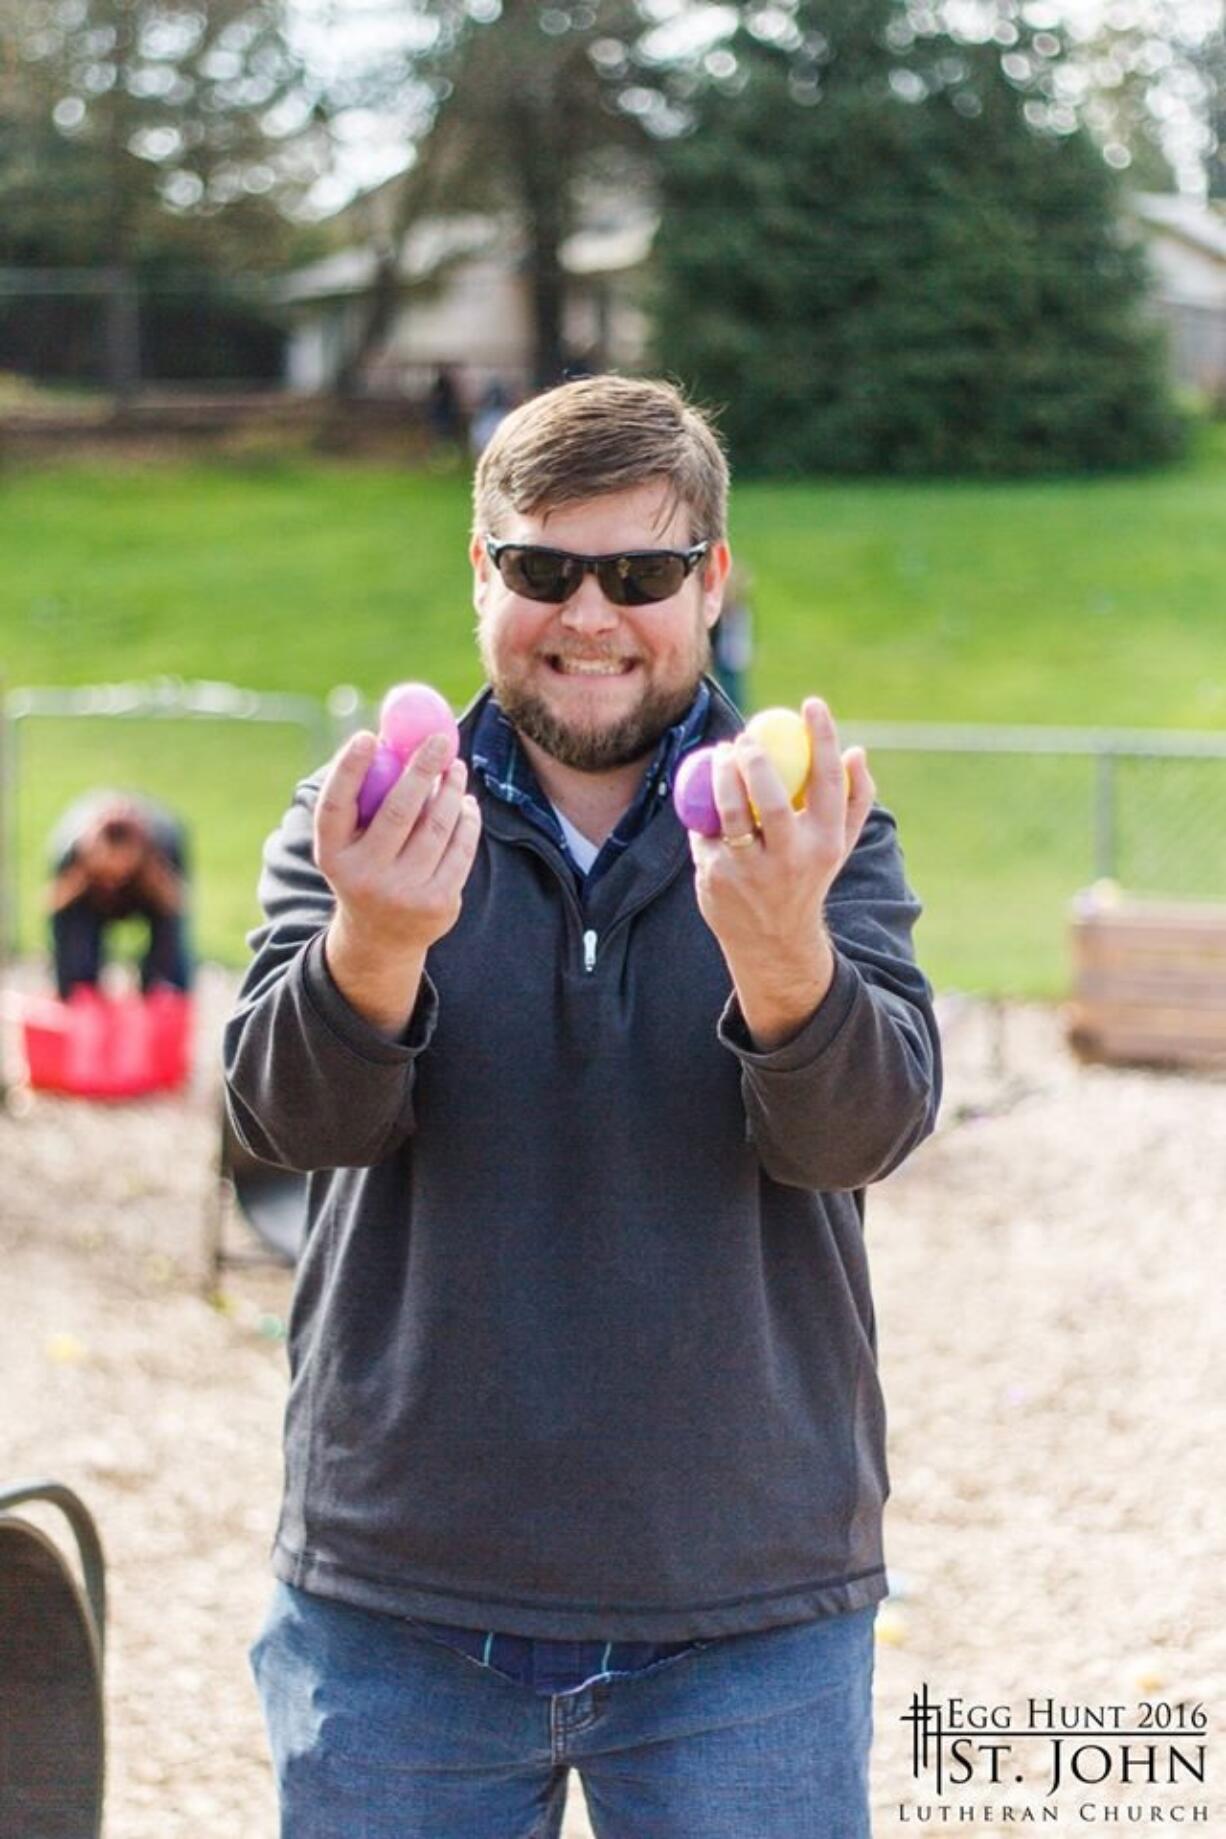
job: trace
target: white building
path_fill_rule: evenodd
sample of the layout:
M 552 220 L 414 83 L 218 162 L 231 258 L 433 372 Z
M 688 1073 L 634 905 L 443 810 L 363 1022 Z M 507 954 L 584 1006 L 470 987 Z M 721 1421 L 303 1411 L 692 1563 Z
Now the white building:
M 409 233 L 399 265 L 400 301 L 390 334 L 364 368 L 370 391 L 423 398 L 441 366 L 451 369 L 466 406 L 473 407 L 487 383 L 497 380 L 515 397 L 531 389 L 531 305 L 522 245 L 508 221 L 472 214 L 425 220 Z M 1155 306 L 1170 328 L 1173 366 L 1179 383 L 1226 402 L 1226 218 L 1205 201 L 1185 194 L 1137 194 L 1129 211 L 1148 248 Z M 613 196 L 589 204 L 584 227 L 563 246 L 563 264 L 570 278 L 564 337 L 569 353 L 587 355 L 595 367 L 633 368 L 643 358 L 648 332 L 641 287 L 657 221 L 647 204 Z M 283 278 L 274 293 L 291 318 L 286 381 L 295 391 L 316 392 L 328 388 L 357 339 L 377 269 L 373 242 L 356 243 Z M 346 211 L 356 231 L 364 220 Z
M 528 275 L 520 243 L 511 225 L 491 216 L 459 215 L 424 220 L 408 233 L 399 264 L 400 297 L 390 333 L 363 367 L 366 386 L 372 391 L 423 398 L 441 366 L 452 370 L 464 402 L 471 407 L 489 382 L 499 381 L 516 397 L 531 387 L 532 322 Z M 563 338 L 569 353 L 589 358 L 595 366 L 633 366 L 643 352 L 647 328 L 636 285 L 650 248 L 655 219 L 646 209 L 594 208 L 583 228 L 564 244 L 561 258 L 570 280 Z M 284 277 L 274 292 L 291 321 L 286 380 L 291 389 L 312 392 L 328 388 L 359 336 L 376 273 L 376 251 L 369 245 L 349 247 Z
M 1155 304 L 1169 329 L 1173 365 L 1178 383 L 1197 390 L 1214 401 L 1226 403 L 1226 216 L 1205 200 L 1186 194 L 1138 194 L 1130 202 L 1145 239 L 1153 281 Z

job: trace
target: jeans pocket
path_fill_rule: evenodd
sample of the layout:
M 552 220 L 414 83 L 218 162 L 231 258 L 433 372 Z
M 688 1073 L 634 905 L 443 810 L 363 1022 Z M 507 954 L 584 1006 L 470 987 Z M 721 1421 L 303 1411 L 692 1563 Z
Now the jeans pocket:
M 664 1656 L 643 1667 L 612 1673 L 608 1676 L 620 1679 L 633 1680 L 654 1675 L 662 1670 L 687 1660 L 702 1649 L 713 1644 L 714 1638 L 697 1639 L 678 1652 Z

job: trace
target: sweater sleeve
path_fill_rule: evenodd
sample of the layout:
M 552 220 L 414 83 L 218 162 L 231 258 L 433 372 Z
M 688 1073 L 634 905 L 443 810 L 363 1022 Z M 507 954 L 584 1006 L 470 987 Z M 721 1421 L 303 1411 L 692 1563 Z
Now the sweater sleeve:
M 906 883 L 894 818 L 876 805 L 827 897 L 826 922 L 835 950 L 835 976 L 826 997 L 800 1032 L 772 1052 L 755 1051 L 734 991 L 718 1023 L 718 1038 L 739 1060 L 748 1131 L 765 1172 L 778 1183 L 830 1192 L 858 1189 L 890 1173 L 935 1126 L 941 1088 L 941 1054 L 931 988 L 915 962 L 911 934 L 922 907 Z
M 437 991 L 424 972 L 416 1006 L 402 1037 L 392 1040 L 355 1011 L 333 981 L 322 946 L 335 899 L 313 859 L 313 811 L 320 783 L 318 775 L 300 783 L 290 810 L 265 845 L 258 895 L 266 922 L 248 936 L 253 957 L 222 1039 L 226 1106 L 236 1134 L 250 1152 L 270 1162 L 301 1171 L 373 1165 L 392 1154 L 412 1130 L 415 1061 L 429 1043 L 437 1018 Z

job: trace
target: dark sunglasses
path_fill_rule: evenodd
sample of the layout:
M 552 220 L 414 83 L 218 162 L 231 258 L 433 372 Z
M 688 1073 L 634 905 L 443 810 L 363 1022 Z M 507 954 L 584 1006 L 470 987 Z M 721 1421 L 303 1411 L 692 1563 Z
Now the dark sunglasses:
M 706 540 L 686 550 L 649 550 L 590 556 L 539 546 L 496 541 L 486 537 L 485 550 L 506 585 L 518 595 L 537 602 L 561 604 L 577 592 L 587 571 L 593 571 L 607 600 L 617 606 L 634 606 L 661 602 L 675 595 L 711 546 Z

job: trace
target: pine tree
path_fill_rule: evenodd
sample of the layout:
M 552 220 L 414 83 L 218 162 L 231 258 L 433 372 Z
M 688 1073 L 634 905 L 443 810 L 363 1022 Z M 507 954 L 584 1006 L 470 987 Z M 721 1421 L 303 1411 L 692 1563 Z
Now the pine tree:
M 395 299 L 398 252 L 413 223 L 435 210 L 476 209 L 503 216 L 519 229 L 529 291 L 534 384 L 543 388 L 559 381 L 566 361 L 564 334 L 567 281 L 561 250 L 578 223 L 585 188 L 611 188 L 619 182 L 643 194 L 650 180 L 653 120 L 668 107 L 663 89 L 636 59 L 645 23 L 633 0 L 502 0 L 497 8 L 456 5 L 454 0 L 433 0 L 432 10 L 441 27 L 434 47 L 413 59 L 403 78 L 406 87 L 434 89 L 438 104 L 415 149 L 415 160 L 397 184 L 395 224 L 382 253 L 383 298 L 376 294 L 342 382 L 358 375 L 365 357 L 385 331 Z
M 210 0 L 198 6 L 165 6 L 161 0 L 0 0 L 0 266 L 9 269 L 0 316 L 0 367 L 14 348 L 54 374 L 104 374 L 118 398 L 136 388 L 146 347 L 164 350 L 189 335 L 200 347 L 191 361 L 206 373 L 227 322 L 239 337 L 268 343 L 275 335 L 247 297 L 243 277 L 282 264 L 301 239 L 282 207 L 297 201 L 320 172 L 323 156 L 310 83 L 286 36 L 282 0 Z
M 1045 131 L 1039 102 L 1003 71 L 999 46 L 915 38 L 892 0 L 827 0 L 797 13 L 795 30 L 765 44 L 743 29 L 729 46 L 732 57 L 696 103 L 697 129 L 665 152 L 657 309 L 658 360 L 709 402 L 726 405 L 722 421 L 736 464 L 760 472 L 1028 472 L 1141 463 L 1169 454 L 1178 440 L 1159 340 L 1143 316 L 1144 267 L 1117 230 L 1117 182 L 1084 132 Z
M 208 0 L 205 5 L 168 7 L 159 0 L 0 0 L 0 262 L 132 265 L 154 251 L 204 256 L 215 266 L 271 266 L 294 234 L 277 205 L 296 202 L 321 170 L 311 84 L 287 38 L 282 0 Z

